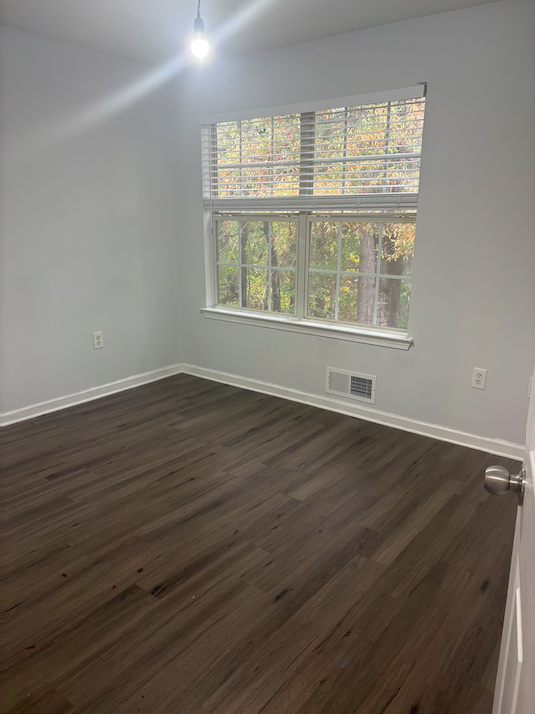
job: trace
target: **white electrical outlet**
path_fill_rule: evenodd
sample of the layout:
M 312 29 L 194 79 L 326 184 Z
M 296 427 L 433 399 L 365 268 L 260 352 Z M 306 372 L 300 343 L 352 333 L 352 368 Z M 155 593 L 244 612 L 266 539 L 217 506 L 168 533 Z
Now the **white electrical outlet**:
M 93 341 L 94 349 L 98 349 L 103 348 L 104 344 L 103 343 L 103 334 L 100 330 L 100 332 L 94 332 L 93 335 Z
M 477 368 L 473 368 L 472 378 L 471 385 L 472 388 L 484 390 L 485 389 L 487 374 L 487 369 Z

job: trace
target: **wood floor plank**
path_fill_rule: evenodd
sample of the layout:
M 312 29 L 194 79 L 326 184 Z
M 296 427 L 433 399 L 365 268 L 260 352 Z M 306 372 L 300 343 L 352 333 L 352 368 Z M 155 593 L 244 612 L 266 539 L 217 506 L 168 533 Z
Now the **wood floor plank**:
M 15 705 L 9 709 L 8 714 L 66 714 L 73 710 L 73 705 L 54 689 L 48 685 L 44 685 L 34 691 L 29 693 Z
M 260 712 L 280 688 L 281 684 L 299 667 L 301 658 L 307 658 L 314 649 L 347 613 L 355 601 L 363 595 L 382 571 L 382 567 L 367 559 L 357 555 L 331 579 L 290 618 L 283 633 L 277 632 L 261 647 L 253 658 L 221 687 L 216 694 L 204 704 L 213 714 L 240 714 Z M 284 590 L 274 597 L 284 597 Z
M 490 714 L 505 600 L 516 507 L 515 499 L 492 499 L 483 489 L 483 468 L 495 462 L 517 471 L 513 461 L 299 404 L 182 374 L 0 430 L 4 484 L 5 581 L 3 590 L 5 703 L 2 711 L 14 714 L 128 714 L 132 712 L 198 714 Z

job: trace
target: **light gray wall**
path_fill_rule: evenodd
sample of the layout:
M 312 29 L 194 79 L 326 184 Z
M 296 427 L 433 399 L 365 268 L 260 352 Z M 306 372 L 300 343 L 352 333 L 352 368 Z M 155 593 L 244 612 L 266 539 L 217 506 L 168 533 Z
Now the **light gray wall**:
M 1 199 L 0 214 L 2 239 L 1 346 L 1 412 L 6 412 L 179 362 L 179 339 L 177 287 L 178 271 L 176 189 L 178 170 L 173 86 L 164 86 L 118 111 L 109 111 L 147 76 L 147 66 L 3 27 L 0 40 L 1 136 Z M 93 351 L 92 332 L 103 330 L 105 349 Z
M 180 144 L 181 170 L 178 194 L 181 231 L 180 300 L 184 332 L 188 337 L 182 356 L 187 363 L 323 395 L 326 365 L 378 375 L 376 409 L 478 435 L 524 443 L 528 381 L 535 353 L 535 176 L 535 110 L 534 3 L 529 0 L 506 0 L 498 3 L 374 28 L 266 53 L 214 63 L 211 68 L 190 72 L 180 83 Z M 415 345 L 407 352 L 208 320 L 198 312 L 205 300 L 198 115 L 329 98 L 413 85 L 421 80 L 429 82 L 410 326 Z M 487 389 L 480 392 L 469 387 L 473 366 L 488 368 Z
M 377 374 L 377 409 L 483 436 L 523 443 L 527 388 L 535 351 L 535 196 L 534 3 L 530 0 L 508 0 L 490 5 L 403 22 L 271 52 L 214 63 L 213 67 L 192 71 L 110 115 L 110 98 L 124 98 L 148 68 L 107 55 L 2 28 L 0 46 L 2 292 L 1 297 L 1 412 L 10 411 L 182 361 L 204 367 L 323 395 L 326 365 Z M 198 312 L 205 300 L 198 114 L 322 99 L 412 85 L 425 79 L 429 84 L 410 332 L 416 344 L 407 352 L 207 320 Z M 471 390 L 469 386 L 472 366 L 489 368 L 486 391 Z M 105 349 L 93 351 L 90 333 L 104 331 Z

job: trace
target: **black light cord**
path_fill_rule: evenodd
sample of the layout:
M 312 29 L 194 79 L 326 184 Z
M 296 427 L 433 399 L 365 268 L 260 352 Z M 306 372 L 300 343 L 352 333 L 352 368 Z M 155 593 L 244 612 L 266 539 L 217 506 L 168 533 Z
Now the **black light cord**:
M 200 0 L 198 0 L 198 7 L 197 16 L 194 22 L 194 32 L 199 33 L 204 33 L 205 29 L 204 23 L 201 17 L 200 12 Z

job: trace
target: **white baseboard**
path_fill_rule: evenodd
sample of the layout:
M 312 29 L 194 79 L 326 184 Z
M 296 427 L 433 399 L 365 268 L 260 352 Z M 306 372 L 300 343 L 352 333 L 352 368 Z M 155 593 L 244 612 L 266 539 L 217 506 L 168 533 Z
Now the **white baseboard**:
M 524 446 L 503 440 L 484 437 L 382 411 L 364 406 L 346 402 L 329 395 L 318 395 L 253 379 L 187 364 L 182 364 L 184 373 L 270 395 L 279 397 L 343 414 L 428 437 L 521 461 L 524 455 Z
M 443 441 L 518 460 L 523 460 L 525 446 L 502 440 L 484 437 L 382 411 L 353 403 L 348 403 L 330 395 L 320 395 L 309 393 L 259 380 L 187 364 L 177 364 L 136 375 L 107 384 L 5 413 L 0 414 L 0 426 L 5 426 L 123 391 L 171 376 L 183 373 L 289 400 L 339 413 Z
M 0 427 L 26 420 L 97 399 L 178 374 L 182 373 L 182 364 L 177 364 L 135 375 L 103 385 L 35 404 L 22 408 L 0 414 Z

